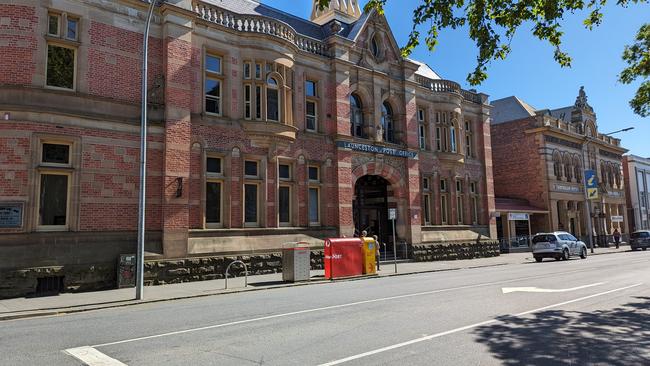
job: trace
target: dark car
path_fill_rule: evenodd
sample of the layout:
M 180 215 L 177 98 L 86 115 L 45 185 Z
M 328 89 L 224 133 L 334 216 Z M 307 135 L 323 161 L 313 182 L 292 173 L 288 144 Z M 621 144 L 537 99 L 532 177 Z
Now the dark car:
M 650 245 L 650 230 L 643 230 L 641 231 L 636 231 L 630 235 L 630 246 L 633 251 L 639 249 L 646 250 Z

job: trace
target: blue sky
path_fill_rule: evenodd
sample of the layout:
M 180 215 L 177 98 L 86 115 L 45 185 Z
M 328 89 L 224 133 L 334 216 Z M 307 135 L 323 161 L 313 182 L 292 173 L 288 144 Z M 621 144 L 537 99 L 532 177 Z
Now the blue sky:
M 558 108 L 574 104 L 580 85 L 584 85 L 590 103 L 596 112 L 600 133 L 606 133 L 632 126 L 636 130 L 616 135 L 633 154 L 650 158 L 650 118 L 642 118 L 632 113 L 628 103 L 639 85 L 624 85 L 617 82 L 617 75 L 626 66 L 620 58 L 625 44 L 631 43 L 639 27 L 645 22 L 650 22 L 650 4 L 633 5 L 625 9 L 611 4 L 604 9 L 604 23 L 592 31 L 587 30 L 581 25 L 586 13 L 566 14 L 563 25 L 565 33 L 563 49 L 573 57 L 573 68 L 560 68 L 553 59 L 553 48 L 530 36 L 529 27 L 522 27 L 512 43 L 513 50 L 506 61 L 493 62 L 488 70 L 489 79 L 476 88 L 494 99 L 515 95 L 537 108 Z M 468 37 L 466 29 L 442 31 L 436 50 L 432 54 L 424 45 L 415 50 L 411 57 L 427 63 L 444 78 L 453 80 L 468 88 L 465 78 L 474 67 L 476 49 Z M 411 27 L 412 11 L 421 0 L 388 0 L 385 13 L 399 46 L 405 45 Z M 312 5 L 310 0 L 264 0 L 266 4 L 304 18 L 309 18 Z

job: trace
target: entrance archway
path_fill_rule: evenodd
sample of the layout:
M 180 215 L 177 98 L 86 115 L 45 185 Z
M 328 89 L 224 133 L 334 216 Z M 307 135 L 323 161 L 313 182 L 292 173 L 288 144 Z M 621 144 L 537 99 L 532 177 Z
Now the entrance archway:
M 377 235 L 381 243 L 392 243 L 392 227 L 388 220 L 388 193 L 391 185 L 387 180 L 380 176 L 376 175 L 366 175 L 361 177 L 356 181 L 355 188 L 355 194 L 353 204 L 353 216 L 355 228 L 355 232 L 358 234 L 365 230 L 369 236 Z

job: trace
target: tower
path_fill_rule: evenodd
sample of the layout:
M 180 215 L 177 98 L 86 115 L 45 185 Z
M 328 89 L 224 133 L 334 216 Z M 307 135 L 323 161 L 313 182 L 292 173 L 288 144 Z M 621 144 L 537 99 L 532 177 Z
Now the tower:
M 318 4 L 318 0 L 313 0 L 313 8 L 310 20 L 320 25 L 325 24 L 332 20 L 337 20 L 341 22 L 351 24 L 360 18 L 361 12 L 358 0 L 331 0 L 327 8 L 320 10 Z

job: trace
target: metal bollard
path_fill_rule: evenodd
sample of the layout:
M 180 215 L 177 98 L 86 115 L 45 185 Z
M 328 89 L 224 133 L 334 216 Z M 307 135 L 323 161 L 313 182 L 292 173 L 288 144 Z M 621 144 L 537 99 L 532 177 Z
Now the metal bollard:
M 228 289 L 228 276 L 229 270 L 232 265 L 237 263 L 241 263 L 244 267 L 245 273 L 245 287 L 247 287 L 247 279 L 248 273 L 246 264 L 242 261 L 241 260 L 238 260 L 231 262 L 227 267 L 225 274 L 225 289 Z

